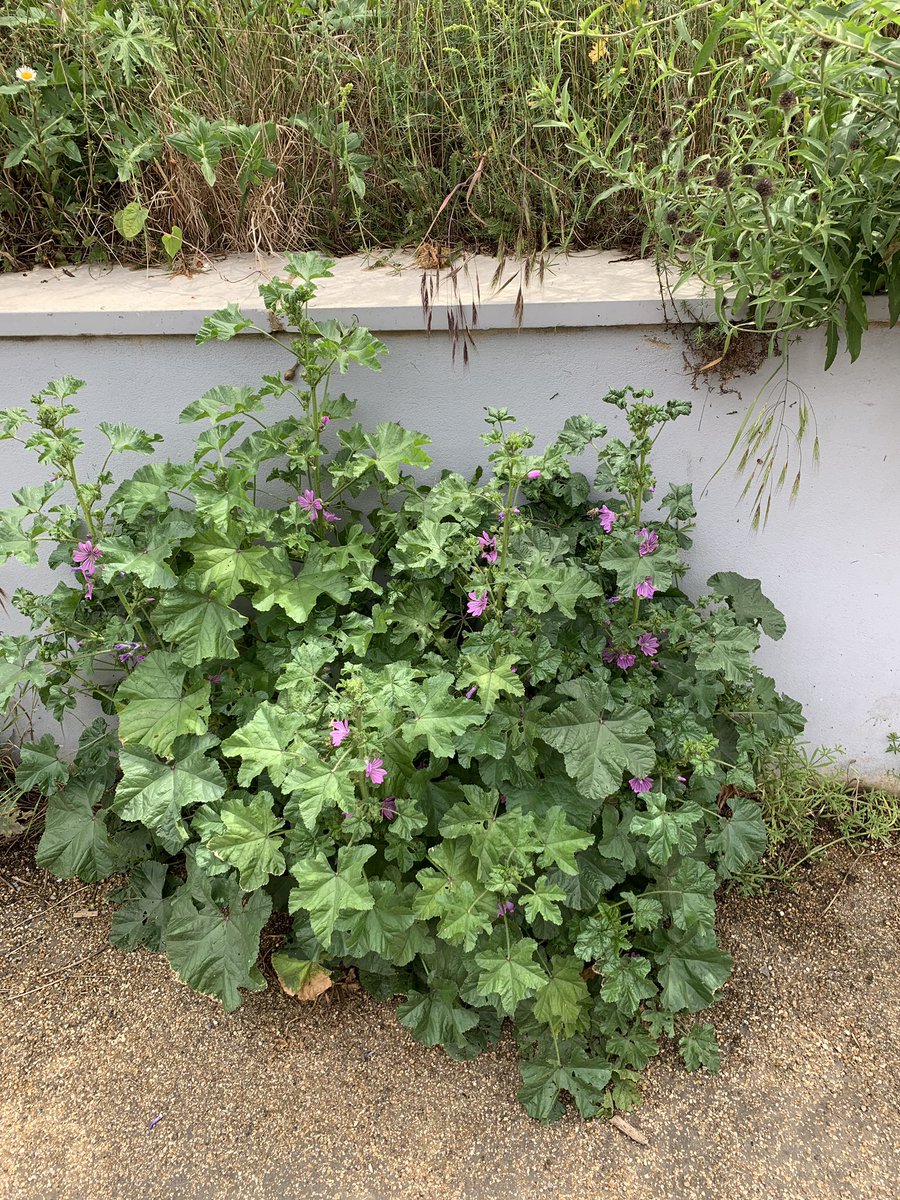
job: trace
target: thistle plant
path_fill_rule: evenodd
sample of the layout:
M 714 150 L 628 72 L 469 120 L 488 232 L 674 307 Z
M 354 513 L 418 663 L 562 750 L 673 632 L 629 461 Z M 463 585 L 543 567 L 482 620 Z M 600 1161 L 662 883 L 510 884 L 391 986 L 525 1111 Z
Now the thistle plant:
M 288 258 L 288 275 L 259 289 L 279 334 L 256 328 L 292 366 L 250 386 L 218 385 L 186 406 L 181 419 L 202 426 L 189 462 L 149 461 L 123 481 L 113 466 L 123 454 L 153 455 L 160 438 L 121 422 L 100 425 L 110 451 L 99 471 L 78 470 L 83 444 L 73 424 L 79 381 L 66 377 L 0 419 L 0 432 L 34 451 L 49 473 L 45 484 L 19 490 L 0 520 L 2 556 L 57 566 L 61 577 L 49 595 L 20 589 L 13 600 L 32 632 L 0 639 L 0 700 L 31 693 L 62 720 L 84 695 L 101 705 L 69 763 L 50 734 L 22 745 L 17 785 L 48 797 L 37 862 L 64 878 L 128 877 L 113 895 L 112 941 L 162 952 L 182 980 L 233 1009 L 266 983 L 258 962 L 261 933 L 275 910 L 291 918 L 270 965 L 287 992 L 314 996 L 354 969 L 363 986 L 379 998 L 402 997 L 396 1016 L 422 1042 L 466 1059 L 496 1040 L 508 1018 L 521 1050 L 522 1104 L 539 1120 L 560 1115 L 566 1095 L 585 1117 L 634 1105 L 640 1072 L 666 1036 L 676 1038 L 688 1068 L 719 1064 L 712 1028 L 695 1016 L 712 1004 L 732 965 L 715 940 L 715 892 L 761 854 L 767 837 L 754 796 L 756 773 L 775 745 L 802 729 L 800 710 L 752 662 L 762 634 L 780 638 L 785 624 L 756 581 L 720 572 L 696 602 L 679 587 L 696 517 L 689 485 L 659 488 L 651 463 L 654 441 L 690 406 L 625 387 L 604 396 L 623 433 L 610 438 L 597 413 L 568 418 L 554 442 L 540 448 L 504 406 L 486 410 L 487 471 L 469 479 L 449 469 L 425 483 L 428 437 L 389 421 L 367 430 L 335 380 L 352 365 L 378 370 L 384 347 L 365 329 L 312 319 L 308 305 L 332 263 L 310 253 Z M 205 320 L 197 341 L 228 340 L 255 327 L 232 305 Z M 270 423 L 264 413 L 271 398 L 294 403 L 292 415 Z

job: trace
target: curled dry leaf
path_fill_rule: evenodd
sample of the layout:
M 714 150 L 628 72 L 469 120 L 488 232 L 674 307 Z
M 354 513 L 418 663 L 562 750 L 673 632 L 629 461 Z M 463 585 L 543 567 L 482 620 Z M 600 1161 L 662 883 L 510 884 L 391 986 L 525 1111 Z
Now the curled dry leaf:
M 299 958 L 288 952 L 277 952 L 272 955 L 272 964 L 283 990 L 289 995 L 303 1001 L 312 1001 L 332 987 L 333 983 L 330 972 L 317 963 Z

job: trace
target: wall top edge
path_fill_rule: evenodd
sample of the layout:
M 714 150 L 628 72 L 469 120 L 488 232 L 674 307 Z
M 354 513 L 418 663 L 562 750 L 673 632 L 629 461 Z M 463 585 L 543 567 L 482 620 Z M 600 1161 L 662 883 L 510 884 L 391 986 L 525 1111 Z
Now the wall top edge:
M 422 332 L 427 328 L 423 296 L 428 295 L 432 329 L 439 332 L 454 323 L 483 330 L 498 329 L 612 326 L 664 324 L 677 316 L 711 316 L 712 304 L 701 299 L 700 283 L 689 283 L 664 302 L 655 263 L 610 250 L 546 256 L 543 272 L 512 259 L 503 264 L 487 256 L 471 255 L 440 271 L 423 271 L 408 252 L 349 256 L 336 261 L 332 278 L 321 281 L 312 314 L 319 319 L 354 320 L 376 332 Z M 266 319 L 257 287 L 283 270 L 283 255 L 242 254 L 207 262 L 204 269 L 190 275 L 172 275 L 160 268 L 134 270 L 123 267 L 40 268 L 28 272 L 0 275 L 0 337 L 136 336 L 193 335 L 206 315 L 234 302 L 250 317 Z M 869 300 L 869 319 L 876 323 L 888 321 L 886 297 Z

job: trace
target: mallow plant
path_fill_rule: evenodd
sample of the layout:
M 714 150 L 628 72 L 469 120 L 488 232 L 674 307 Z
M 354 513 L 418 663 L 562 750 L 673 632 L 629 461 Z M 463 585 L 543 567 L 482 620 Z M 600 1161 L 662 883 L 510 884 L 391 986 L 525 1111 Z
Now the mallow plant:
M 802 729 L 801 709 L 753 664 L 761 634 L 780 638 L 785 622 L 754 580 L 719 572 L 695 602 L 680 587 L 696 515 L 689 485 L 658 488 L 650 457 L 656 437 L 690 406 L 626 387 L 604 396 L 626 437 L 609 437 L 597 413 L 570 417 L 553 443 L 540 447 L 504 407 L 487 409 L 482 440 L 489 469 L 422 480 L 429 438 L 389 421 L 367 430 L 334 382 L 350 365 L 378 369 L 384 348 L 366 329 L 311 319 L 308 304 L 332 263 L 311 254 L 290 256 L 287 276 L 261 286 L 275 351 L 293 363 L 254 386 L 216 386 L 182 412 L 200 430 L 189 462 L 149 461 L 121 483 L 120 455 L 153 455 L 160 438 L 119 421 L 99 425 L 110 451 L 100 467 L 78 469 L 83 442 L 72 424 L 79 381 L 66 377 L 2 417 L 2 434 L 35 452 L 48 478 L 18 491 L 2 518 L 2 555 L 58 567 L 59 581 L 48 595 L 20 589 L 13 600 L 32 632 L 0 639 L 0 691 L 7 706 L 29 693 L 61 720 L 82 714 L 85 695 L 101 706 L 69 763 L 50 733 L 22 745 L 17 785 L 48 797 L 37 862 L 63 878 L 118 879 L 111 936 L 117 946 L 163 952 L 181 980 L 235 1010 L 245 992 L 264 988 L 259 935 L 276 914 L 271 971 L 292 994 L 311 995 L 352 973 L 376 998 L 401 998 L 396 1017 L 420 1041 L 466 1059 L 498 1039 L 506 1023 L 521 1052 L 521 1103 L 537 1119 L 558 1117 L 567 1096 L 584 1117 L 634 1105 L 641 1071 L 665 1038 L 675 1038 L 689 1069 L 719 1063 L 712 1027 L 697 1020 L 728 978 L 732 960 L 716 943 L 716 890 L 763 852 L 766 832 L 754 796 L 756 774 L 773 745 Z M 205 320 L 197 342 L 231 339 L 252 325 L 233 305 Z

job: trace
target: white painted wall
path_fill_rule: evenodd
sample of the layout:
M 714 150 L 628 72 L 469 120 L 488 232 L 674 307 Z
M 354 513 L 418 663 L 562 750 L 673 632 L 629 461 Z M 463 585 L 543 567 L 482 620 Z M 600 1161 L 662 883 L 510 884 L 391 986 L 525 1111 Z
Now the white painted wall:
M 568 414 L 591 411 L 614 427 L 617 411 L 597 403 L 609 386 L 653 387 L 658 398 L 690 397 L 696 412 L 666 429 L 658 445 L 657 469 L 661 482 L 692 480 L 700 514 L 689 584 L 699 589 L 712 571 L 730 569 L 762 579 L 764 590 L 785 613 L 789 630 L 781 643 L 765 643 L 759 661 L 781 686 L 805 705 L 810 743 L 843 745 L 858 770 L 872 775 L 897 764 L 885 755 L 886 734 L 900 725 L 900 333 L 881 324 L 868 332 L 860 361 L 851 366 L 843 357 L 825 374 L 821 336 L 811 332 L 791 353 L 790 374 L 813 405 L 823 454 L 818 472 L 806 461 L 799 498 L 792 507 L 782 498 L 764 530 L 752 532 L 749 507 L 739 502 L 740 484 L 730 466 L 710 483 L 763 376 L 737 381 L 744 397 L 692 391 L 677 339 L 658 325 L 496 329 L 479 332 L 468 370 L 451 365 L 447 334 L 414 332 L 419 314 L 408 332 L 381 333 L 391 351 L 380 374 L 356 371 L 347 376 L 345 390 L 359 399 L 359 417 L 368 424 L 390 417 L 431 435 L 436 464 L 468 471 L 486 455 L 478 439 L 484 405 L 506 404 L 545 444 Z M 215 383 L 252 383 L 273 366 L 272 347 L 255 337 L 197 347 L 185 336 L 5 336 L 0 284 L 0 404 L 22 404 L 51 378 L 72 373 L 90 384 L 81 394 L 84 430 L 105 419 L 125 420 L 164 434 L 170 456 L 188 453 L 193 429 L 177 424 L 180 409 Z M 42 477 L 18 446 L 0 442 L 0 506 L 15 487 Z M 0 568 L 0 584 L 8 593 L 20 584 L 40 586 L 44 574 L 11 564 Z M 90 466 L 100 465 L 100 440 L 87 438 Z M 0 626 L 13 629 L 14 622 L 0 613 Z M 376 309 L 364 313 L 378 330 Z

